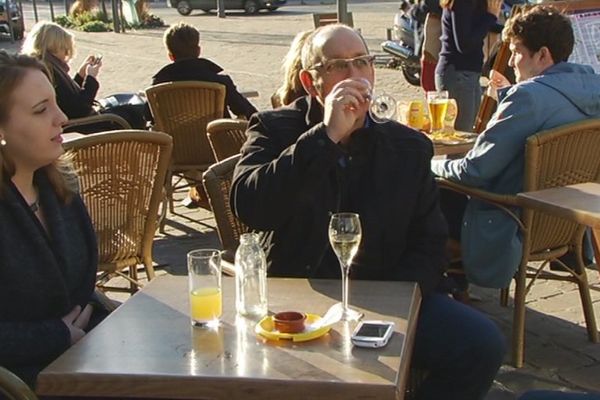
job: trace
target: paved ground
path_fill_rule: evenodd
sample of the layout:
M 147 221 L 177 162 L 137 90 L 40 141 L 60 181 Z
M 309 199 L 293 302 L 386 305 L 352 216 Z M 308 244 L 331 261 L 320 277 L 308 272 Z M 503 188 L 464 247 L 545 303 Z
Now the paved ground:
M 506 364 L 497 376 L 497 382 L 486 400 L 513 399 L 523 391 L 534 388 L 565 390 L 600 390 L 600 345 L 587 342 L 578 295 L 573 284 L 550 282 L 540 282 L 534 286 L 527 303 L 527 350 L 525 367 L 517 370 Z M 250 17 L 231 12 L 225 20 L 199 12 L 187 18 L 181 17 L 171 9 L 155 6 L 155 12 L 171 24 L 182 19 L 197 26 L 202 32 L 202 47 L 204 55 L 217 61 L 230 73 L 241 89 L 257 89 L 262 96 L 253 100 L 259 109 L 269 108 L 269 97 L 278 85 L 280 61 L 295 33 L 312 27 L 311 12 L 333 10 L 335 5 L 321 5 L 318 1 L 307 0 L 308 5 L 300 5 L 298 0 L 294 0 L 279 12 Z M 141 90 L 149 85 L 151 76 L 167 61 L 161 42 L 163 29 L 138 31 L 129 31 L 125 34 L 76 32 L 78 55 L 73 65 L 77 65 L 88 53 L 103 53 L 104 66 L 100 76 L 100 97 L 117 92 Z M 185 274 L 185 253 L 194 248 L 219 246 L 211 214 L 204 209 L 190 210 L 179 207 L 177 216 L 169 219 L 167 235 L 156 235 L 154 260 L 163 267 L 161 273 Z M 349 8 L 354 14 L 355 26 L 361 29 L 372 51 L 377 53 L 379 42 L 385 38 L 385 27 L 390 26 L 396 7 L 396 2 L 352 2 Z M 401 101 L 418 97 L 422 94 L 403 80 L 399 71 L 380 68 L 377 72 L 376 88 L 383 88 Z M 476 306 L 492 317 L 510 338 L 511 309 L 498 306 L 498 292 L 476 288 L 475 292 L 483 299 Z M 591 282 L 596 314 L 600 316 L 600 279 L 598 271 L 589 270 L 588 275 Z M 0 40 L 0 47 L 15 51 L 19 45 Z M 25 3 L 26 17 L 31 18 L 30 5 Z

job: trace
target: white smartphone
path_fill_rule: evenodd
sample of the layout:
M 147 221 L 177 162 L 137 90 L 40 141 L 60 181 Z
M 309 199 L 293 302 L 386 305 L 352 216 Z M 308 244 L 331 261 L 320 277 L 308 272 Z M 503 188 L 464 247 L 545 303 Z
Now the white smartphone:
M 385 346 L 387 344 L 393 333 L 394 323 L 389 321 L 362 321 L 357 326 L 351 336 L 351 340 L 354 345 L 360 347 L 377 348 Z

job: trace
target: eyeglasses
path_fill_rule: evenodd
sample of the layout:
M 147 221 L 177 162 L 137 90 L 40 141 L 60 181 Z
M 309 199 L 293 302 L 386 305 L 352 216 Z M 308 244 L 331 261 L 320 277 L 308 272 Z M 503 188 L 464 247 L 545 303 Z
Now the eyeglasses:
M 308 69 L 315 70 L 323 70 L 326 74 L 333 73 L 346 73 L 349 69 L 351 64 L 355 69 L 363 70 L 371 66 L 374 62 L 375 56 L 369 55 L 364 55 L 353 58 L 347 59 L 333 59 L 318 63 Z

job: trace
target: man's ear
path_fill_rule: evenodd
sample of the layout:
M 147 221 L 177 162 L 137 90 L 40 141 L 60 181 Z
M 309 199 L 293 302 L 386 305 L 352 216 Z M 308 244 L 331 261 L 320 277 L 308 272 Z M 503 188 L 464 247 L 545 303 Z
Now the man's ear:
M 201 54 L 201 47 L 202 46 L 198 45 L 197 50 L 197 56 L 198 58 Z
M 314 85 L 314 79 L 310 72 L 306 70 L 301 70 L 299 74 L 299 77 L 302 85 L 307 93 L 313 97 L 317 97 L 318 93 Z
M 550 51 L 546 46 L 542 46 L 539 50 L 538 52 L 539 56 L 539 59 L 543 65 L 551 65 L 555 64 L 555 59 L 554 61 Z
M 170 52 L 168 52 L 168 56 L 169 60 L 173 62 L 174 60 L 175 62 L 175 58 L 174 55 Z

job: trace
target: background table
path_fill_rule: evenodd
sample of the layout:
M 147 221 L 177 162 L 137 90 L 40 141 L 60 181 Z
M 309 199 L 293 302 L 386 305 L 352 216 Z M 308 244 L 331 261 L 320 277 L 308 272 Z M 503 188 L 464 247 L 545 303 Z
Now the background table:
M 349 338 L 355 324 L 337 323 L 327 335 L 309 342 L 293 343 L 289 341 L 269 342 L 254 334 L 254 322 L 235 316 L 233 278 L 224 278 L 224 313 L 219 330 L 206 330 L 192 327 L 189 320 L 186 276 L 163 276 L 154 280 L 120 307 L 101 324 L 42 372 L 38 378 L 37 393 L 43 395 L 53 395 L 189 399 L 198 398 L 221 399 L 403 399 L 421 294 L 414 283 L 401 282 L 351 281 L 350 301 L 369 318 L 395 321 L 395 332 L 387 346 L 381 349 L 353 348 Z M 341 297 L 341 281 L 334 280 L 268 279 L 269 311 L 276 312 L 290 309 L 322 314 Z
M 593 182 L 554 188 L 532 192 L 526 192 L 517 194 L 519 201 L 522 206 L 536 209 L 543 212 L 559 217 L 571 220 L 591 228 L 595 259 L 598 270 L 600 273 L 600 184 Z

